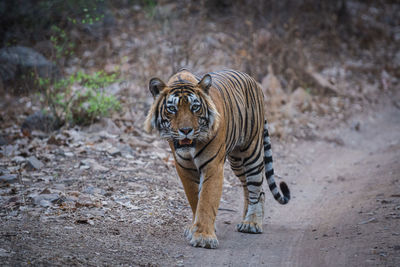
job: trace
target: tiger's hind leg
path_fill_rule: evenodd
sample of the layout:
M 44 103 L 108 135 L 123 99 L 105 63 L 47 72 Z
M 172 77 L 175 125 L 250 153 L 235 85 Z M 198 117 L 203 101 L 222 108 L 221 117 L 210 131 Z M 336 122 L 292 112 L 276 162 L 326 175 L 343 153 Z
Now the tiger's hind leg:
M 250 233 L 262 233 L 262 226 L 264 214 L 264 194 L 262 186 L 264 165 L 263 158 L 263 149 L 256 146 L 253 152 L 244 154 L 240 157 L 229 156 L 231 167 L 235 174 L 240 180 L 242 184 L 244 193 L 244 210 L 242 222 L 237 225 L 237 230 L 241 232 Z
M 231 167 L 231 168 L 234 173 L 239 179 L 243 188 L 244 198 L 243 217 L 244 218 L 247 212 L 248 206 L 248 200 L 249 196 L 248 192 L 246 179 L 245 175 L 243 175 L 244 172 L 242 167 L 243 163 L 241 158 L 237 158 L 233 156 L 228 156 Z

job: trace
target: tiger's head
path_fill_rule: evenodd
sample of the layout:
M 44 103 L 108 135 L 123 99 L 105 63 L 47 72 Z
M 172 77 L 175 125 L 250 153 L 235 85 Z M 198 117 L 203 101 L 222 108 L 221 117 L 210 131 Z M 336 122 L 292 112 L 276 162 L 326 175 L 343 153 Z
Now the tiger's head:
M 145 131 L 150 132 L 153 128 L 158 130 L 162 138 L 173 142 L 176 149 L 181 149 L 194 147 L 197 142 L 205 141 L 209 139 L 218 128 L 219 122 L 219 114 L 209 94 L 209 90 L 212 83 L 212 77 L 207 73 L 198 83 L 193 75 L 186 77 L 189 79 L 182 79 L 180 75 L 178 79 L 171 78 L 167 84 L 158 78 L 152 78 L 149 83 L 149 89 L 154 98 L 153 104 L 147 116 L 145 123 Z

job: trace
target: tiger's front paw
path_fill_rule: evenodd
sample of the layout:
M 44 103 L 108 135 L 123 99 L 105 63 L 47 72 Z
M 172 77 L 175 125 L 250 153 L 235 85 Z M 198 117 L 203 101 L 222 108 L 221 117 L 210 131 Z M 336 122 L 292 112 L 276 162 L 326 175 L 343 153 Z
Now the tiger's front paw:
M 207 234 L 198 232 L 198 228 L 195 226 L 191 226 L 186 228 L 184 234 L 187 239 L 192 246 L 196 247 L 200 247 L 212 249 L 217 248 L 219 244 L 218 240 L 215 234 L 216 233 Z
M 195 247 L 200 247 L 212 249 L 217 248 L 219 244 L 218 240 L 215 234 L 207 234 L 194 232 L 189 242 L 190 242 L 191 245 Z
M 255 234 L 262 233 L 262 225 L 254 222 L 244 221 L 240 223 L 236 226 L 237 231 L 245 233 L 251 233 Z

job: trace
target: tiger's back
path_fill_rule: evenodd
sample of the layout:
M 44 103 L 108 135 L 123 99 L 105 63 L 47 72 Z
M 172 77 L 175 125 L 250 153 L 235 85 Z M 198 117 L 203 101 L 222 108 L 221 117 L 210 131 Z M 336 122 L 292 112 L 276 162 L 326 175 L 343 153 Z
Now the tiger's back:
M 227 145 L 227 154 L 231 153 L 236 148 L 243 149 L 253 140 L 263 126 L 264 122 L 264 115 L 263 94 L 261 89 L 253 78 L 244 73 L 232 70 L 224 70 L 222 71 L 210 73 L 213 81 L 213 87 L 219 92 L 220 96 L 223 100 L 223 110 L 228 128 L 227 134 L 225 142 Z

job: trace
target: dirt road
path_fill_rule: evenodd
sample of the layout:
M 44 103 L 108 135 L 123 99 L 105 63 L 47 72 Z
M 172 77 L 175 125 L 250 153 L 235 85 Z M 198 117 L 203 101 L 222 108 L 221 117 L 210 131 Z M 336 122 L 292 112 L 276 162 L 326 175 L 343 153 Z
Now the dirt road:
M 25 170 L 24 157 L 1 157 L 1 172 L 20 170 L 20 175 L 4 175 L 15 180 L 9 184 L 2 184 L 0 190 L 0 265 L 13 266 L 29 265 L 42 266 L 59 266 L 72 265 L 97 266 L 308 266 L 400 266 L 400 109 L 391 103 L 375 112 L 351 118 L 349 123 L 336 129 L 323 128 L 314 139 L 286 143 L 272 142 L 276 174 L 290 185 L 292 198 L 288 205 L 282 206 L 275 202 L 270 193 L 266 193 L 266 214 L 263 234 L 253 235 L 234 231 L 242 212 L 242 191 L 238 179 L 230 172 L 226 171 L 223 195 L 217 221 L 217 234 L 220 245 L 216 250 L 191 247 L 183 236 L 183 229 L 190 221 L 191 213 L 164 142 L 159 141 L 157 137 L 120 135 L 118 141 L 104 133 L 87 134 L 70 130 L 57 137 L 70 136 L 67 140 L 61 139 L 64 145 L 49 145 L 51 139 L 17 140 L 15 145 L 7 146 L 11 151 L 29 146 L 44 163 L 40 170 Z M 111 147 L 119 147 L 119 153 L 112 155 L 106 151 Z
M 329 129 L 324 133 L 330 137 L 317 141 L 301 142 L 287 146 L 277 147 L 274 151 L 284 151 L 276 154 L 276 171 L 289 183 L 293 198 L 287 206 L 281 206 L 275 202 L 269 193 L 267 199 L 266 216 L 263 235 L 252 235 L 239 233 L 234 230 L 236 224 L 239 220 L 242 208 L 242 200 L 234 197 L 242 194 L 240 187 L 234 187 L 226 198 L 218 217 L 218 233 L 220 247 L 216 250 L 185 248 L 184 266 L 377 266 L 399 266 L 400 260 L 400 109 L 387 108 L 381 112 L 368 117 L 358 130 L 348 128 L 338 129 Z M 329 142 L 333 137 L 336 142 Z

